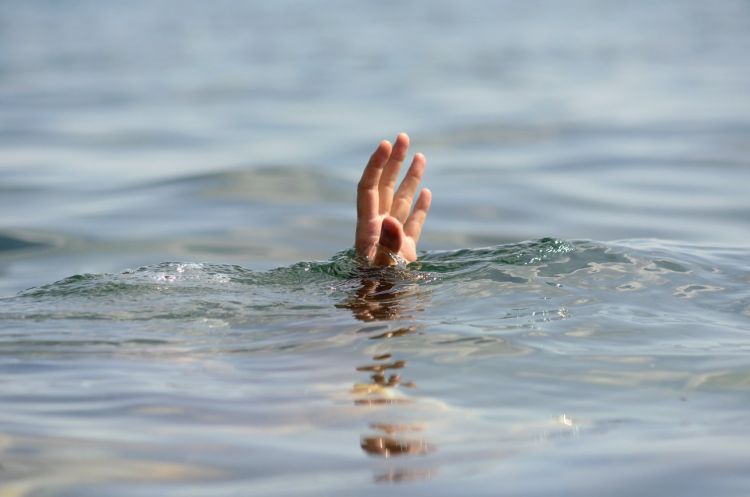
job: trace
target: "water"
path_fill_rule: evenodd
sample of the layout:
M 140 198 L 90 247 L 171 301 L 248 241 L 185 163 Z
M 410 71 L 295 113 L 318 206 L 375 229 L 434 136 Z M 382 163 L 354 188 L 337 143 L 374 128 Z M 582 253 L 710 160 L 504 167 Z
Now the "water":
M 748 495 L 750 381 L 749 155 L 750 11 L 745 1 L 617 2 L 408 2 L 351 6 L 348 2 L 24 2 L 0 2 L 0 496 L 234 495 Z M 407 267 L 365 271 L 352 258 L 354 186 L 370 149 L 403 129 L 429 161 L 425 182 L 435 195 L 418 262 Z

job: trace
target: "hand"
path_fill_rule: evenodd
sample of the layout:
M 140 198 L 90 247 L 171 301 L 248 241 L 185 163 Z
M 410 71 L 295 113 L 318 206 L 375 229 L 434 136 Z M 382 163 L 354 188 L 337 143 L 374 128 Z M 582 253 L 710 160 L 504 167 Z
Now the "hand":
M 393 145 L 385 140 L 381 142 L 371 157 L 363 173 L 357 189 L 357 221 L 355 241 L 355 249 L 358 255 L 366 257 L 373 265 L 392 265 L 396 263 L 390 253 L 397 254 L 407 261 L 412 262 L 417 259 L 416 247 L 431 203 L 431 192 L 427 189 L 422 189 L 412 211 L 411 205 L 422 177 L 425 166 L 425 156 L 416 153 L 410 167 L 394 195 L 394 189 L 401 167 L 406 157 L 409 145 L 409 137 L 404 133 L 400 133 Z

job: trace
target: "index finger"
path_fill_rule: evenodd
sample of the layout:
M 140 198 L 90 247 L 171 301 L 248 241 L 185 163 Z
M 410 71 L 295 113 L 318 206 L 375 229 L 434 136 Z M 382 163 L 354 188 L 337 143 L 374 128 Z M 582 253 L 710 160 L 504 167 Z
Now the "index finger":
M 369 219 L 377 217 L 378 213 L 378 205 L 379 201 L 378 188 L 379 181 L 384 167 L 391 153 L 392 145 L 386 140 L 382 140 L 373 153 L 364 170 L 357 187 L 357 213 L 358 219 Z

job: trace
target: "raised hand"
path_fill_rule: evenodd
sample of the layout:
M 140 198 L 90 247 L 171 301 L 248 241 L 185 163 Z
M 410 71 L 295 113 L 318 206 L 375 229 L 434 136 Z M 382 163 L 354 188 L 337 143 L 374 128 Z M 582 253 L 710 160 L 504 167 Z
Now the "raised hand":
M 400 133 L 393 145 L 385 140 L 380 143 L 365 168 L 357 189 L 357 221 L 355 241 L 355 248 L 358 255 L 366 257 L 373 265 L 392 265 L 397 264 L 391 254 L 397 254 L 410 263 L 417 259 L 416 247 L 431 203 L 431 192 L 427 189 L 422 189 L 412 210 L 412 203 L 425 169 L 425 156 L 416 153 L 408 170 L 398 189 L 394 191 L 399 172 L 406 158 L 409 146 L 409 137 L 404 133 Z

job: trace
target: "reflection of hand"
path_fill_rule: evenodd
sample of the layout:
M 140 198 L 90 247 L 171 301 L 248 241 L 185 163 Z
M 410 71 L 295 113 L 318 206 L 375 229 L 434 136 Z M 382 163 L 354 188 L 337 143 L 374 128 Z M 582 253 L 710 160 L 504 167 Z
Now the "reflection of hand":
M 357 290 L 355 295 L 353 295 L 344 302 L 337 305 L 337 307 L 348 308 L 353 312 L 355 318 L 362 321 L 385 320 L 397 319 L 400 315 L 400 301 L 403 291 L 399 292 L 393 290 L 394 284 L 387 281 L 382 281 L 363 278 L 361 287 Z
M 423 188 L 412 211 L 411 205 L 424 171 L 425 159 L 422 154 L 416 153 L 410 167 L 394 195 L 394 190 L 400 169 L 406 157 L 409 145 L 409 137 L 401 132 L 392 146 L 389 141 L 382 141 L 372 155 L 363 173 L 357 189 L 357 223 L 355 241 L 355 248 L 358 255 L 366 257 L 375 265 L 391 265 L 395 263 L 389 253 L 395 253 L 411 263 L 417 259 L 416 246 L 431 203 L 431 191 Z

